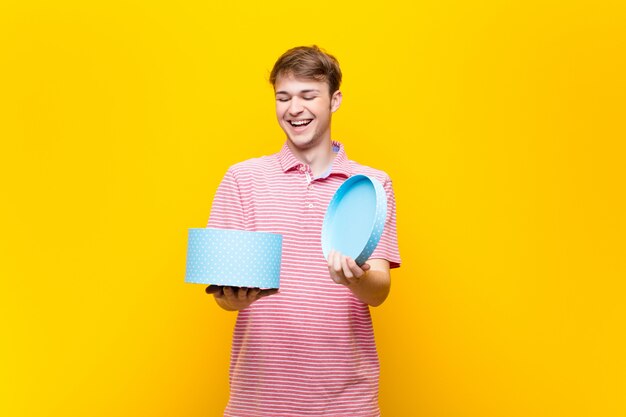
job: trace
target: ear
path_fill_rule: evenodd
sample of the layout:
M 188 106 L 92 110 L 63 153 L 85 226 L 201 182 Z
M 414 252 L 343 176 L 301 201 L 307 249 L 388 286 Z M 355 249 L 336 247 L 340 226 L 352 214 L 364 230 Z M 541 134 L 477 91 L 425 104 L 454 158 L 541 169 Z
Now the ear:
M 331 112 L 335 112 L 339 107 L 341 103 L 342 99 L 342 94 L 340 90 L 336 90 L 333 94 L 331 98 Z

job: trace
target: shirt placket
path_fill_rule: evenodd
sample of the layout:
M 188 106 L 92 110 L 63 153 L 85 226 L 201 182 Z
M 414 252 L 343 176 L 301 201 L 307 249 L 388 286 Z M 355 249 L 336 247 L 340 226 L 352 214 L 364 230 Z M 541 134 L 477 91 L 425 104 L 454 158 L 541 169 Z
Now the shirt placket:
M 308 165 L 300 165 L 300 171 L 304 174 L 306 182 L 306 189 L 304 205 L 304 212 L 307 214 L 316 207 L 313 201 L 313 197 L 312 193 L 314 186 L 314 180 L 312 171 Z

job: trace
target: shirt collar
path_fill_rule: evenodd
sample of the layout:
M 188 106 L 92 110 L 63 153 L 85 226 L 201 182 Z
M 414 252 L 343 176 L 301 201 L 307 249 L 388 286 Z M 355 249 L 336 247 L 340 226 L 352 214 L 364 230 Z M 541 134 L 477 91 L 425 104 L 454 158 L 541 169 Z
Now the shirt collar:
M 349 161 L 345 152 L 344 146 L 340 142 L 332 141 L 332 145 L 334 149 L 338 149 L 337 154 L 333 160 L 332 167 L 329 174 L 339 174 L 350 178 L 351 174 Z M 283 171 L 283 172 L 287 172 L 291 170 L 296 169 L 303 165 L 305 165 L 294 156 L 286 141 L 277 156 Z

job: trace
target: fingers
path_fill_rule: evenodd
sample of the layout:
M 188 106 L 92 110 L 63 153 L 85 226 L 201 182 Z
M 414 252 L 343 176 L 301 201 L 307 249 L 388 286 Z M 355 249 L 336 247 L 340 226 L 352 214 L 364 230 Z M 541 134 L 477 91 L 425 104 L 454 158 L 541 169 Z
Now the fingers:
M 338 253 L 333 250 L 330 250 L 328 258 L 328 267 L 330 276 L 336 284 L 341 284 L 343 279 L 340 273 L 341 267 L 337 268 L 336 266 L 339 253 Z
M 245 301 L 251 302 L 266 296 L 275 294 L 279 292 L 279 288 L 269 289 L 254 288 L 211 285 L 204 290 L 208 294 L 213 294 L 217 297 L 220 298 L 224 297 L 229 300 L 238 302 Z
M 349 285 L 355 283 L 370 269 L 370 265 L 365 263 L 361 266 L 356 264 L 355 260 L 348 256 L 338 252 L 333 249 L 328 253 L 328 267 L 331 278 L 337 283 L 345 285 Z
M 342 268 L 341 265 L 341 254 L 338 252 L 334 252 L 333 262 L 332 266 L 335 272 L 340 273 L 341 273 Z
M 365 270 L 358 266 L 355 261 L 351 258 L 347 257 L 347 261 L 346 262 L 347 266 L 350 270 L 354 277 L 358 278 L 362 277 L 365 273 L 366 270 L 370 268 L 368 264 L 363 264 L 368 266 L 369 267 Z
M 353 278 L 354 276 L 348 261 L 348 257 L 344 255 L 341 255 L 341 265 L 343 273 L 344 273 L 344 277 L 349 280 Z M 350 261 L 352 261 L 351 258 Z
M 237 299 L 240 301 L 245 301 L 247 300 L 247 296 L 248 288 L 244 287 L 240 287 L 237 291 Z
M 220 293 L 222 292 L 222 288 L 221 286 L 213 285 L 209 285 L 205 290 L 206 293 L 209 294 L 213 294 Z
M 258 294 L 261 292 L 260 288 L 252 288 L 248 290 L 247 295 L 247 299 L 251 304 L 254 300 L 255 302 L 258 298 Z
M 256 297 L 258 299 L 271 295 L 275 294 L 279 292 L 279 289 L 265 289 L 259 291 Z
M 235 297 L 234 291 L 232 287 L 228 286 L 224 286 L 226 287 L 223 287 L 223 293 L 224 297 L 228 300 L 233 300 Z

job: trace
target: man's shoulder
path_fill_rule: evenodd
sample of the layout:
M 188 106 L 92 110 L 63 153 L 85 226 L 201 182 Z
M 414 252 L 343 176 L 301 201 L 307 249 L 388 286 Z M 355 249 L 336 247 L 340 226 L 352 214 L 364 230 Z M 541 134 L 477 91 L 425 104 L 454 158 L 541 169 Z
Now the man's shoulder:
M 236 176 L 270 171 L 279 168 L 279 164 L 274 155 L 265 155 L 251 158 L 232 164 L 228 169 L 228 171 Z
M 352 175 L 359 175 L 357 174 L 366 175 L 372 177 L 384 184 L 391 181 L 390 176 L 383 170 L 364 165 L 350 159 L 350 169 Z

